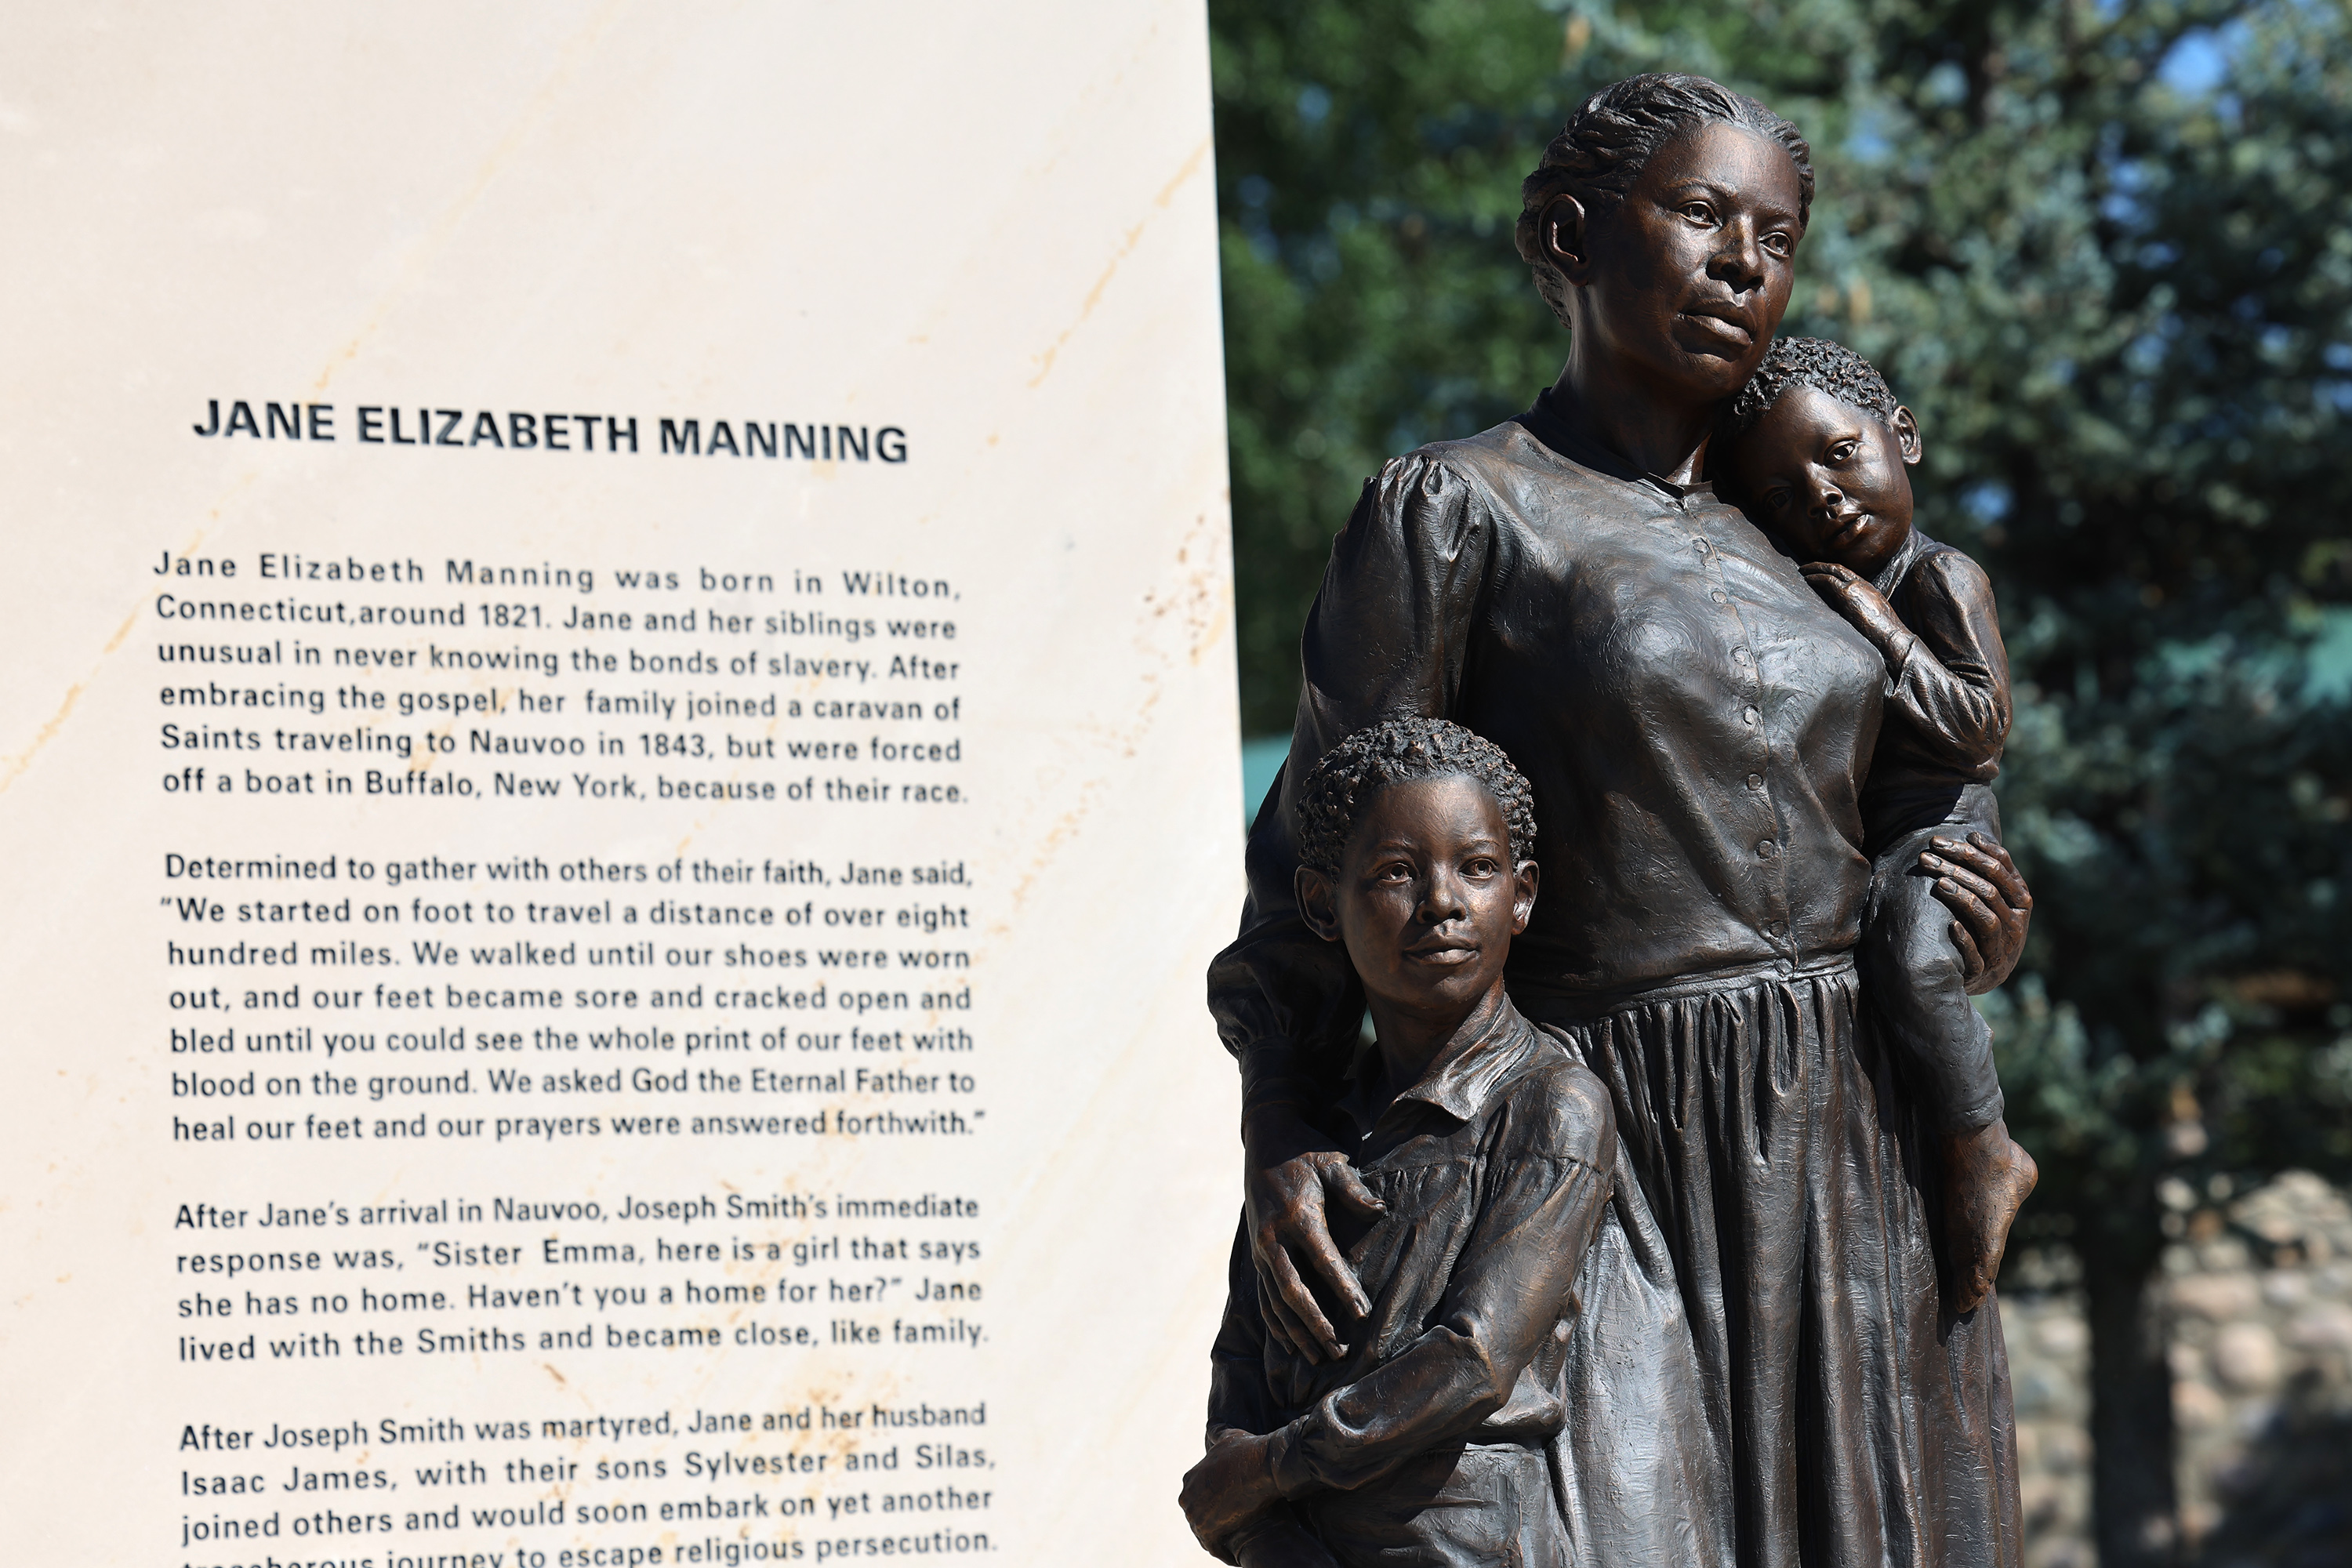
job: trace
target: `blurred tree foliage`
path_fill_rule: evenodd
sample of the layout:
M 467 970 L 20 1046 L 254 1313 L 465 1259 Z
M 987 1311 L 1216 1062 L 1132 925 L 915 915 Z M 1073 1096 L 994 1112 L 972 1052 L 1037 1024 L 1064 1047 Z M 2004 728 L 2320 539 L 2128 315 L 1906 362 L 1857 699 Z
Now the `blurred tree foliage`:
M 2019 981 L 1993 1001 L 2013 1128 L 2043 1165 L 2021 1237 L 2071 1246 L 2082 1259 L 2093 1330 L 2098 1536 L 2106 1568 L 2176 1558 L 2168 1370 L 2151 1287 L 2168 1238 L 2210 1235 L 2230 1183 L 2288 1166 L 2352 1170 L 2352 16 L 2344 0 L 2005 3 L 2001 0 L 1211 0 L 1244 713 L 1252 733 L 1286 731 L 1297 689 L 1296 639 L 1329 544 L 1362 482 L 1388 456 L 1506 419 L 1555 376 L 1566 344 L 1511 248 L 1519 181 L 1579 100 L 1637 69 L 1692 69 L 1758 96 L 1800 123 L 1813 143 L 1821 189 L 1786 331 L 1840 338 L 1874 358 L 1921 417 L 1929 453 L 1917 477 L 1922 526 L 1984 560 L 1995 574 L 2015 668 L 2019 716 L 2001 786 L 2009 836 L 2038 893 L 2033 941 Z

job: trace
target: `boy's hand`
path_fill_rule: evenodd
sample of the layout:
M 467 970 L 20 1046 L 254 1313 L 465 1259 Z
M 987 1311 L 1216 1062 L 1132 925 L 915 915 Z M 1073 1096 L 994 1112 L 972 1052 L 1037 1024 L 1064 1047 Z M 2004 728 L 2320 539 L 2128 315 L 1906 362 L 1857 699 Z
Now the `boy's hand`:
M 1912 634 L 1904 626 L 1887 601 L 1872 584 L 1843 565 L 1823 562 L 1804 564 L 1801 569 L 1811 585 L 1888 657 L 1912 640 Z
M 1281 1500 L 1271 1469 L 1271 1446 L 1267 1438 L 1227 1428 L 1213 1439 L 1206 1457 L 1184 1476 L 1179 1501 L 1195 1535 L 1206 1551 L 1231 1561 L 1224 1545 L 1234 1533 Z
M 1342 1202 L 1370 1216 L 1386 1212 L 1341 1153 L 1290 1110 L 1272 1106 L 1253 1113 L 1246 1131 L 1244 1186 L 1250 1235 L 1267 1331 L 1310 1363 L 1344 1358 L 1347 1349 L 1302 1278 L 1300 1259 L 1324 1279 L 1332 1293 L 1361 1318 L 1371 1310 L 1368 1297 L 1330 1236 L 1326 1204 Z

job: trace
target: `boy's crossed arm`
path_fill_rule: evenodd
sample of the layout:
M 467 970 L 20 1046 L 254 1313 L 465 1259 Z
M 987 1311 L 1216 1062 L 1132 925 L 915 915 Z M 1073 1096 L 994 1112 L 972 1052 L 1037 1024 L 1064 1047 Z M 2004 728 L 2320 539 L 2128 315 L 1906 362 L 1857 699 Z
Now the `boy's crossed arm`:
M 1181 1501 L 1203 1545 L 1225 1559 L 1261 1525 L 1284 1525 L 1278 1504 L 1326 1489 L 1353 1489 L 1375 1482 L 1419 1455 L 1468 1436 L 1509 1402 L 1516 1384 L 1569 1311 L 1576 1275 L 1612 1194 L 1616 1146 L 1612 1108 L 1601 1084 L 1565 1057 L 1538 1071 L 1543 1091 L 1511 1113 L 1530 1112 L 1537 1126 L 1514 1129 L 1494 1153 L 1488 1190 L 1429 1328 L 1356 1381 L 1327 1394 L 1304 1414 L 1267 1433 L 1249 1429 L 1261 1405 L 1263 1334 L 1254 1266 L 1244 1249 L 1238 1250 L 1225 1329 L 1220 1333 L 1208 1456 L 1186 1478 Z

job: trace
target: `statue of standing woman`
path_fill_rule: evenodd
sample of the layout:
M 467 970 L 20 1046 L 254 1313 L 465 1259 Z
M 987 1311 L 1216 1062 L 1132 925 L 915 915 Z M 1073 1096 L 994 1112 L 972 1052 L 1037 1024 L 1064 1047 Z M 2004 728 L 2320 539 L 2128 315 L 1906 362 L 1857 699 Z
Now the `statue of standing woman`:
M 1244 1074 L 1247 1232 L 1266 1333 L 1308 1361 L 1342 1358 L 1370 1306 L 1331 1233 L 1360 1237 L 1381 1209 L 1318 1113 L 1347 1093 L 1366 1001 L 1344 952 L 1304 918 L 1297 895 L 1302 782 L 1342 738 L 1390 720 L 1447 720 L 1496 744 L 1531 784 L 1541 896 L 1507 956 L 1508 999 L 1599 1080 L 1614 1122 L 1611 1195 L 1577 1275 L 1558 1389 L 1568 1415 L 1544 1454 L 1574 1558 L 1585 1563 L 1995 1566 L 2021 1561 L 2012 1413 L 1997 1304 L 1955 1314 L 1937 1280 L 1934 1140 L 1864 1012 L 1853 960 L 1871 879 L 1859 799 L 1883 716 L 1883 658 L 1706 479 L 1710 433 L 1764 355 L 1789 300 L 1813 193 L 1809 148 L 1788 121 L 1702 78 L 1643 75 L 1589 99 L 1528 179 L 1517 244 L 1572 342 L 1559 380 L 1514 421 L 1392 460 L 1367 487 L 1336 546 L 1303 637 L 1304 686 L 1289 763 L 1248 844 L 1249 899 L 1239 937 L 1211 969 L 1210 1005 Z M 1997 846 L 1940 842 L 1937 871 L 1971 990 L 1999 984 L 2018 958 L 2031 899 Z M 1296 1503 L 1328 1484 L 1293 1461 L 1271 1493 Z M 1468 1542 L 1428 1561 L 1486 1561 Z

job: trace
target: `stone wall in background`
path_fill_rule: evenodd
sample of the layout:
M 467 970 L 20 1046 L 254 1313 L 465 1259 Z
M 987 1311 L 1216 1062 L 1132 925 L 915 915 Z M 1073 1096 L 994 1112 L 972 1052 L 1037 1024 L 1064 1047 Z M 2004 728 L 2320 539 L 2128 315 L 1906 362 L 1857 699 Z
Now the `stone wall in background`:
M 2174 1181 L 2164 1193 L 2177 1238 L 2167 1253 L 2180 1500 L 2193 1561 L 2207 1568 L 2344 1568 L 2352 1563 L 2352 1206 L 2344 1192 L 2308 1173 L 2294 1173 L 2242 1195 L 2221 1184 L 2203 1194 Z M 2089 1525 L 2088 1338 L 2078 1296 L 2067 1285 L 2068 1259 L 2025 1256 L 2005 1279 L 2002 1305 L 2015 1392 L 2029 1568 L 2095 1568 Z

